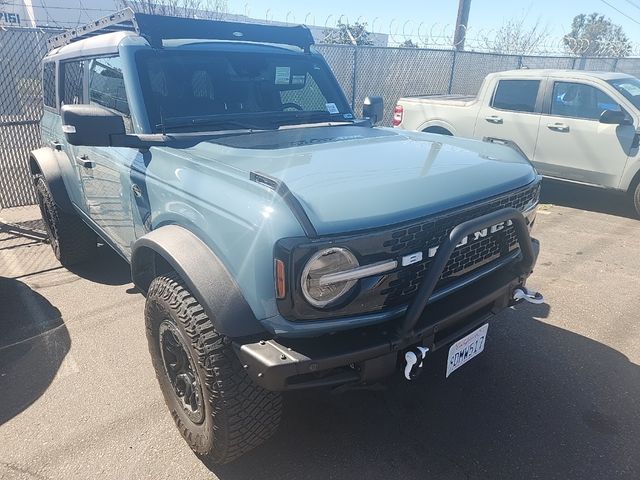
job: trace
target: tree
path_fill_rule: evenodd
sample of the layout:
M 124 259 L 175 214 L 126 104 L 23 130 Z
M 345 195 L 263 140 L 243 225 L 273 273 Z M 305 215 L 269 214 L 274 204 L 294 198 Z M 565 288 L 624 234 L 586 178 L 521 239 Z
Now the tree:
M 418 44 L 416 43 L 411 39 L 407 39 L 398 46 L 401 48 L 420 48 Z
M 373 45 L 373 41 L 370 37 L 371 33 L 367 31 L 367 23 L 356 22 L 353 24 L 343 23 L 342 21 L 338 21 L 336 28 L 333 28 L 324 30 L 325 39 L 323 43 L 332 44 L 363 45 Z
M 615 24 L 608 18 L 603 15 L 597 13 L 593 13 L 589 15 L 583 14 L 578 15 L 573 19 L 571 32 L 563 38 L 563 42 L 568 51 L 574 54 L 582 56 L 621 57 L 628 56 L 631 52 L 632 47 L 629 39 L 623 30 L 621 26 Z
M 130 8 L 135 12 L 151 14 L 183 17 L 213 19 L 220 19 L 224 17 L 228 10 L 228 4 L 227 0 L 119 0 L 120 5 L 124 8 Z
M 539 19 L 531 26 L 526 26 L 526 16 L 519 19 L 513 19 L 505 21 L 498 29 L 489 34 L 484 34 L 477 39 L 479 48 L 492 52 L 505 54 L 526 55 L 540 52 L 549 36 L 549 29 L 548 25 L 542 25 Z

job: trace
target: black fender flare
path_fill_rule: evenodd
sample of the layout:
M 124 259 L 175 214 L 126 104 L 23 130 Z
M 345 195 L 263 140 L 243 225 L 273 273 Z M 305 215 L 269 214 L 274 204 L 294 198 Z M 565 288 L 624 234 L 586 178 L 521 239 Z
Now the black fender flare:
M 40 174 L 44 177 L 53 198 L 56 203 L 61 210 L 67 213 L 74 213 L 74 209 L 66 189 L 63 179 L 58 156 L 67 154 L 45 147 L 30 152 L 29 163 L 30 173 L 34 176 Z
M 145 294 L 154 278 L 170 270 L 177 272 L 183 280 L 191 293 L 202 306 L 218 332 L 232 338 L 263 334 L 265 330 L 256 318 L 236 282 L 225 266 L 209 247 L 192 232 L 178 225 L 168 225 L 159 228 L 138 239 L 133 245 L 131 261 L 132 279 L 137 288 Z

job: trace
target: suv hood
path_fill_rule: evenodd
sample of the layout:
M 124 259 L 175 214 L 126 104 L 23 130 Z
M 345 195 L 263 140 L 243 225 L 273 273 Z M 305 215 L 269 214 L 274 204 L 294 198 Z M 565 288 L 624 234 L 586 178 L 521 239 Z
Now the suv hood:
M 215 145 L 205 143 L 193 148 L 193 153 L 204 158 L 217 160 L 235 169 L 266 174 L 284 182 L 301 203 L 318 233 L 322 235 L 350 232 L 403 222 L 487 199 L 525 185 L 536 179 L 536 172 L 529 162 L 513 149 L 489 143 L 423 133 L 355 126 L 300 128 L 240 136 L 222 142 L 224 153 L 220 156 L 220 141 Z

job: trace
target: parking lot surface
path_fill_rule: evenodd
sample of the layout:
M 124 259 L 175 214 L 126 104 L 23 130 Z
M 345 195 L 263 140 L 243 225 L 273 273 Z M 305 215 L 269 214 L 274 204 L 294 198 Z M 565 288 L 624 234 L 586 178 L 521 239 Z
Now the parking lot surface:
M 192 454 L 177 432 L 163 402 L 148 356 L 143 321 L 144 298 L 132 288 L 126 262 L 104 247 L 95 261 L 71 272 L 59 266 L 37 229 L 37 208 L 0 212 L 0 266 L 0 479 L 175 478 L 210 479 L 482 479 L 640 479 L 640 240 L 640 223 L 617 195 L 546 181 L 535 235 L 542 241 L 542 254 L 529 285 L 545 294 L 546 305 L 526 305 L 504 312 L 490 324 L 485 352 L 445 380 L 446 350 L 429 357 L 423 375 L 411 384 L 397 376 L 381 386 L 338 393 L 323 390 L 286 394 L 283 422 L 278 434 L 268 443 L 234 463 L 220 467 L 205 464 Z

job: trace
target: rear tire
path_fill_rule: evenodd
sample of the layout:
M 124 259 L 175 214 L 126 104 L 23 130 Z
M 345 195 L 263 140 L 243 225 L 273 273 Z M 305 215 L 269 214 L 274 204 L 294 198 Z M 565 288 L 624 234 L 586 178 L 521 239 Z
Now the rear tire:
M 441 127 L 430 127 L 422 131 L 425 133 L 429 133 L 442 135 L 447 136 L 453 136 L 453 135 L 450 131 L 445 128 Z
M 82 220 L 78 215 L 62 211 L 55 201 L 43 176 L 38 174 L 35 178 L 35 188 L 40 210 L 49 239 L 55 255 L 63 266 L 71 266 L 88 260 L 95 256 L 97 245 L 97 236 Z
M 634 191 L 632 192 L 633 196 L 633 202 L 636 212 L 636 213 L 640 218 L 640 181 L 636 186 Z
M 178 275 L 172 273 L 156 278 L 151 284 L 148 292 L 145 310 L 147 338 L 154 368 L 166 403 L 181 434 L 195 453 L 217 464 L 228 463 L 261 444 L 276 432 L 281 416 L 281 396 L 277 393 L 268 391 L 258 386 L 250 379 L 234 352 L 230 339 L 218 333 L 199 302 L 191 295 Z

